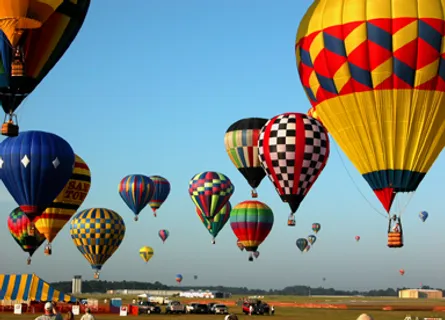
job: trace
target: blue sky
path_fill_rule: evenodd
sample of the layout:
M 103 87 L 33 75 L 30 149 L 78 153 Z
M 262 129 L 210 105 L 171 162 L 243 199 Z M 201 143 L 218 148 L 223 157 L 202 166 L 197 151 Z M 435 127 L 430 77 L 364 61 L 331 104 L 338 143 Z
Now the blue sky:
M 445 222 L 442 187 L 445 176 L 445 158 L 440 156 L 413 198 L 404 216 L 405 248 L 394 251 L 386 247 L 387 221 L 371 208 L 360 194 L 357 187 L 373 205 L 383 212 L 371 190 L 342 153 L 339 157 L 335 143 L 326 168 L 297 212 L 297 227 L 286 227 L 289 206 L 281 202 L 270 181 L 265 178 L 259 189 L 259 198 L 275 211 L 275 226 L 260 248 L 261 257 L 253 263 L 247 262 L 247 254 L 239 251 L 229 224 L 218 236 L 216 245 L 211 245 L 210 236 L 197 217 L 187 191 L 189 179 L 197 172 L 210 170 L 226 173 L 237 188 L 230 202 L 234 205 L 250 198 L 250 188 L 226 155 L 223 140 L 226 129 L 237 120 L 248 117 L 270 117 L 285 112 L 306 112 L 310 106 L 298 79 L 293 48 L 298 24 L 310 1 L 275 1 L 135 0 L 127 2 L 108 0 L 106 6 L 94 0 L 83 28 L 65 56 L 18 111 L 21 130 L 42 130 L 56 133 L 70 142 L 73 148 L 88 164 L 92 172 L 92 188 L 82 208 L 105 207 L 118 211 L 127 223 L 127 235 L 120 248 L 104 267 L 100 278 L 107 280 L 124 280 L 157 281 L 173 285 L 176 273 L 183 273 L 183 285 L 217 284 L 267 288 L 280 288 L 292 284 L 321 285 L 349 289 L 381 288 L 424 284 L 445 287 L 445 278 L 441 276 L 445 266 L 443 226 Z M 67 225 L 53 243 L 53 257 L 43 256 L 43 246 L 34 256 L 32 266 L 26 266 L 26 256 L 13 241 L 7 229 L 6 216 L 16 205 L 1 185 L 0 204 L 6 221 L 0 225 L 0 272 L 35 272 L 47 281 L 70 280 L 74 274 L 81 274 L 86 279 L 92 279 L 93 271 L 72 243 Z M 138 222 L 133 222 L 133 215 L 118 195 L 117 186 L 121 178 L 131 173 L 157 174 L 168 178 L 172 185 L 171 194 L 154 219 L 149 208 L 142 212 Z M 295 245 L 296 239 L 310 234 L 313 221 L 323 224 L 317 242 L 308 254 L 300 254 Z M 144 245 L 152 246 L 156 253 L 147 266 L 138 255 L 138 249 Z M 157 235 L 158 229 L 170 229 L 170 237 L 164 245 Z M 417 216 L 422 209 L 431 213 L 428 221 L 423 224 Z M 407 271 L 403 278 L 398 273 L 400 267 Z M 358 234 L 363 239 L 357 244 L 353 238 Z M 349 171 L 358 187 L 349 179 Z

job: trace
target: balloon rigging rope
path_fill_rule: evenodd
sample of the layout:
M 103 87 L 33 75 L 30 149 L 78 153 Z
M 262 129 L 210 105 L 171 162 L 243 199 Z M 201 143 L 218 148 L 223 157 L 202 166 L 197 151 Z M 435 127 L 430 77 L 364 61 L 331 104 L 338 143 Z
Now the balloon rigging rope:
M 371 208 L 386 219 L 388 219 L 388 215 L 386 214 L 384 214 L 375 207 L 367 198 L 360 189 L 350 173 L 348 169 L 336 143 L 333 143 L 334 146 L 335 144 L 335 148 L 340 159 L 342 163 L 345 170 L 356 189 L 361 195 L 366 202 L 368 203 Z

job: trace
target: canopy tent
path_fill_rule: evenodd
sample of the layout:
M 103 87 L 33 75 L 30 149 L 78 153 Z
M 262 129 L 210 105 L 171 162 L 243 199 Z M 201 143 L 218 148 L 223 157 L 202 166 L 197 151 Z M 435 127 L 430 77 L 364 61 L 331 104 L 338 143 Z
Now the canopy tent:
M 36 274 L 0 274 L 0 301 L 4 303 L 8 301 L 13 302 L 47 301 L 66 302 L 76 302 L 77 300 L 75 297 L 61 293 L 60 291 L 56 290 L 48 283 L 41 279 Z

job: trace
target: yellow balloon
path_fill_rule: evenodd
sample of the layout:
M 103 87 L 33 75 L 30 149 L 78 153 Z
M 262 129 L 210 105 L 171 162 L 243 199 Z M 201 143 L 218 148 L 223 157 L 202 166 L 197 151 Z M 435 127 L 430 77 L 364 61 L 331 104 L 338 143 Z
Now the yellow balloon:
M 143 260 L 147 263 L 152 257 L 154 254 L 154 249 L 148 246 L 144 246 L 139 250 L 139 254 Z
M 440 56 L 444 51 L 445 1 L 439 0 L 315 0 L 301 21 L 296 38 L 296 59 L 301 82 L 312 105 L 312 112 L 326 127 L 332 136 L 371 187 L 388 212 L 397 193 L 415 191 L 445 145 L 445 60 Z
M 44 211 L 42 215 L 36 218 L 35 222 L 35 226 L 38 231 L 43 234 L 49 243 L 51 243 L 60 231 L 75 213 L 82 204 L 87 196 L 91 185 L 91 173 L 88 166 L 83 160 L 83 159 L 76 155 L 74 167 L 72 175 L 70 179 L 67 183 L 64 188 L 49 207 Z

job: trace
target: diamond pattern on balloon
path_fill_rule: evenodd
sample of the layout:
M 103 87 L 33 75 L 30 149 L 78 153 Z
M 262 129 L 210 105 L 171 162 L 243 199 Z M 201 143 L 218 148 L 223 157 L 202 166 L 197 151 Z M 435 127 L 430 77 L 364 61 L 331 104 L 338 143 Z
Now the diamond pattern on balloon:
M 27 167 L 30 162 L 30 160 L 27 156 L 26 154 L 22 159 L 21 162 L 25 168 Z

